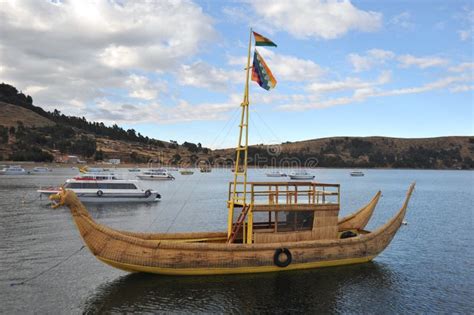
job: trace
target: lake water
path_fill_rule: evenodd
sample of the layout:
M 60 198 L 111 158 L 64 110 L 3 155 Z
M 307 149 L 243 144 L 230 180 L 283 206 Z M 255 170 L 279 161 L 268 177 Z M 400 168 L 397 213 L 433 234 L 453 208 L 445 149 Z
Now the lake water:
M 474 254 L 473 237 L 474 173 L 469 171 L 373 170 L 364 170 L 365 177 L 349 177 L 349 170 L 329 169 L 313 170 L 318 182 L 341 183 L 341 215 L 352 212 L 368 202 L 380 188 L 383 195 L 368 226 L 370 230 L 386 222 L 400 207 L 410 183 L 416 181 L 417 185 L 406 215 L 407 225 L 402 226 L 389 247 L 371 263 L 349 266 L 265 274 L 210 277 L 172 277 L 142 274 L 129 274 L 112 268 L 96 260 L 86 248 L 80 250 L 83 244 L 67 208 L 51 209 L 44 200 L 38 200 L 35 190 L 42 186 L 60 184 L 76 173 L 69 169 L 55 169 L 51 174 L 26 176 L 0 176 L 0 309 L 2 313 L 123 313 L 127 312 L 206 313 L 369 313 L 377 314 L 394 313 L 472 313 L 474 309 Z M 163 196 L 162 202 L 146 205 L 117 205 L 89 206 L 89 211 L 97 221 L 115 228 L 137 231 L 225 231 L 227 212 L 226 205 L 228 182 L 233 178 L 230 170 L 215 170 L 211 173 L 196 173 L 191 176 L 176 175 L 176 181 L 160 182 L 144 182 L 145 186 L 157 189 Z M 250 170 L 249 180 L 268 180 L 264 170 Z M 126 176 L 135 176 L 122 170 Z

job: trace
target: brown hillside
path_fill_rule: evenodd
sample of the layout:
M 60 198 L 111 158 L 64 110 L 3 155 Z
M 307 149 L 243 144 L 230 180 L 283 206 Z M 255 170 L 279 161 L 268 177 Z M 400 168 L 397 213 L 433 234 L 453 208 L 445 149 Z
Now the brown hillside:
M 47 118 L 43 117 L 32 111 L 22 107 L 8 104 L 0 101 L 0 124 L 6 127 L 15 126 L 15 128 L 18 124 L 18 121 L 21 121 L 25 127 L 42 127 L 55 125 L 55 123 Z

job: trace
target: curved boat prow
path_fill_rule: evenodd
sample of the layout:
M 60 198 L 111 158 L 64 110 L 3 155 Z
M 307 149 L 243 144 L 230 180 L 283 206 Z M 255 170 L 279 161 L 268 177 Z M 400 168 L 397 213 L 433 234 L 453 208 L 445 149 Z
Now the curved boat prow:
M 381 191 L 378 191 L 377 193 L 368 204 L 357 211 L 347 216 L 342 218 L 338 223 L 338 230 L 341 231 L 354 229 L 356 230 L 360 230 L 364 229 L 370 219 L 379 200 L 381 195 Z
M 412 183 L 409 188 L 404 202 L 398 213 L 393 216 L 390 220 L 380 227 L 374 231 L 370 233 L 362 236 L 367 239 L 367 253 L 374 257 L 381 253 L 389 244 L 402 224 L 403 220 L 405 216 L 408 204 L 413 192 L 415 187 L 415 183 Z

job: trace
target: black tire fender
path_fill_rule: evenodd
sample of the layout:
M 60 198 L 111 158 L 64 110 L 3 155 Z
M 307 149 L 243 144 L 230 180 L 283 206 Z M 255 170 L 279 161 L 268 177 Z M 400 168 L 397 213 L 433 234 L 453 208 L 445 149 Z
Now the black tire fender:
M 151 190 L 150 191 L 149 189 L 145 191 L 145 197 L 148 197 L 146 198 L 150 197 L 151 193 L 152 195 Z
M 350 231 L 345 231 L 341 233 L 340 238 L 341 239 L 351 238 L 354 237 L 358 236 L 357 233 L 355 233 L 349 230 Z
M 274 263 L 276 266 L 281 267 L 283 268 L 289 266 L 292 261 L 292 255 L 288 248 L 279 248 L 277 249 L 276 249 L 273 257 Z M 286 259 L 282 261 L 281 259 L 280 259 L 282 255 L 283 253 L 285 257 L 286 255 Z
M 97 194 L 98 197 L 102 197 L 103 195 L 103 191 L 99 190 L 98 190 L 96 194 Z

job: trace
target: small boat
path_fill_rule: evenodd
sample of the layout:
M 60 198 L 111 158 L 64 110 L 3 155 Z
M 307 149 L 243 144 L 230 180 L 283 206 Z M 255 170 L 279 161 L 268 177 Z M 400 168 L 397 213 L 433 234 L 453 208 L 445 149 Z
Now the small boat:
M 52 169 L 51 169 L 47 167 L 34 167 L 33 170 L 34 173 L 45 173 L 52 172 Z
M 211 167 L 207 166 L 203 166 L 205 167 L 200 167 L 200 172 L 203 173 L 210 173 L 212 171 Z
M 162 196 L 156 191 L 142 188 L 137 180 L 120 180 L 116 179 L 112 180 L 91 180 L 77 179 L 68 179 L 63 187 L 76 193 L 80 201 L 88 203 L 111 203 L 124 202 L 128 203 L 133 202 L 154 202 L 159 200 Z M 37 190 L 41 195 L 46 196 L 57 194 L 61 189 L 61 187 L 51 187 Z
M 366 175 L 361 171 L 352 171 L 350 174 L 350 176 L 359 177 Z
M 171 167 L 169 168 L 166 169 L 170 172 L 173 171 L 179 171 L 179 169 L 175 167 Z
M 107 180 L 119 180 L 124 179 L 119 176 L 115 174 L 111 173 L 83 173 L 79 175 L 74 177 L 75 180 L 90 181 L 90 180 L 94 181 Z
M 167 170 L 163 169 L 151 169 L 146 171 L 136 176 L 140 179 L 145 180 L 175 180 L 174 176 L 170 174 Z
M 142 171 L 138 168 L 132 168 L 128 169 L 128 172 L 140 172 Z
M 111 170 L 107 168 L 93 168 L 86 166 L 83 167 L 78 170 L 82 173 L 93 173 L 108 172 Z
M 0 170 L 0 175 L 26 175 L 30 172 L 28 172 L 20 166 L 19 165 L 15 165 L 13 166 L 9 166 Z
M 194 173 L 193 171 L 189 170 L 181 170 L 180 173 L 182 175 L 193 175 Z
M 287 174 L 280 171 L 273 171 L 265 174 L 267 175 L 265 176 L 270 177 L 286 177 L 287 175 Z
M 298 171 L 294 172 L 289 175 L 290 179 L 295 180 L 311 180 L 315 178 L 315 176 L 311 174 L 306 171 Z

